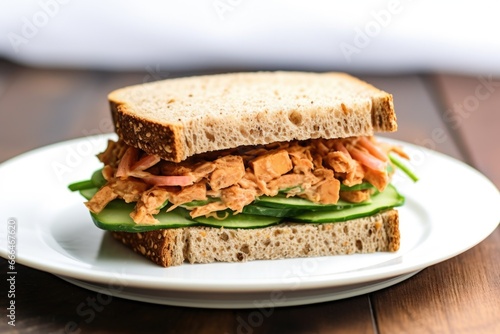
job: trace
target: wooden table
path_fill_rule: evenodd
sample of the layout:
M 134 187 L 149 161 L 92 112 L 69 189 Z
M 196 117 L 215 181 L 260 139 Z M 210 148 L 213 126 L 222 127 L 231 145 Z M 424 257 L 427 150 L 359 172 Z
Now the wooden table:
M 0 333 L 35 333 L 64 332 L 67 325 L 74 321 L 81 332 L 113 332 L 128 333 L 161 331 L 165 333 L 238 333 L 306 333 L 500 333 L 500 229 L 497 228 L 489 237 L 477 246 L 454 258 L 423 270 L 413 277 L 390 288 L 348 299 L 305 306 L 278 308 L 255 328 L 239 328 L 242 319 L 248 319 L 254 310 L 220 310 L 162 306 L 114 298 L 110 304 L 95 311 L 93 318 L 78 316 L 76 308 L 89 298 L 95 298 L 96 293 L 72 285 L 51 274 L 18 265 L 16 301 L 17 308 L 16 327 L 8 326 L 5 315 L 7 286 L 2 278 Z M 398 76 L 362 76 L 368 81 L 393 94 L 398 115 L 399 132 L 392 137 L 434 149 L 464 161 L 486 174 L 496 185 L 500 187 L 500 79 L 487 76 L 458 76 L 439 74 L 427 75 L 409 74 Z M 147 69 L 142 73 L 110 73 L 93 71 L 34 69 L 23 67 L 0 61 L 0 162 L 37 147 L 102 131 L 102 121 L 109 118 L 106 93 L 122 86 L 169 77 L 186 75 L 188 73 L 170 73 Z M 1 273 L 7 273 L 7 262 L 0 259 Z M 472 226 L 481 222 L 470 222 Z

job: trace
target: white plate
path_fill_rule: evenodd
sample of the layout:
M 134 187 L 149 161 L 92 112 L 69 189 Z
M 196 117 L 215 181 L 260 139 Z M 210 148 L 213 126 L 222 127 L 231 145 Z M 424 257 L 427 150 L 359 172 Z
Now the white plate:
M 29 152 L 0 165 L 0 220 L 5 223 L 13 217 L 17 222 L 17 262 L 31 267 L 58 275 L 78 285 L 97 291 L 103 288 L 127 298 L 165 304 L 210 307 L 251 307 L 257 299 L 265 296 L 277 306 L 304 304 L 336 299 L 372 291 L 395 283 L 426 267 L 448 259 L 478 244 L 496 228 L 500 220 L 500 195 L 496 187 L 480 173 L 465 164 L 444 155 L 406 143 L 401 143 L 412 158 L 414 168 L 421 180 L 415 184 L 397 172 L 393 182 L 406 197 L 406 204 L 400 208 L 401 248 L 398 252 L 240 263 L 227 263 L 184 265 L 165 269 L 130 251 L 94 226 L 79 194 L 68 192 L 67 183 L 87 178 L 100 165 L 93 155 L 105 148 L 107 136 L 94 136 L 56 144 Z M 2 229 L 0 244 L 0 256 L 8 256 L 6 229 Z M 223 302 L 218 303 L 213 296 L 219 296 Z
M 392 278 L 357 284 L 313 289 L 295 290 L 297 291 L 276 290 L 269 292 L 237 292 L 225 293 L 205 291 L 197 293 L 194 299 L 192 294 L 187 294 L 183 291 L 178 291 L 154 289 L 131 288 L 119 286 L 111 286 L 104 284 L 90 283 L 61 276 L 59 277 L 77 286 L 103 294 L 139 301 L 158 304 L 189 307 L 216 308 L 265 308 L 300 305 L 324 302 L 347 298 L 368 293 L 394 285 L 415 275 L 418 271 Z

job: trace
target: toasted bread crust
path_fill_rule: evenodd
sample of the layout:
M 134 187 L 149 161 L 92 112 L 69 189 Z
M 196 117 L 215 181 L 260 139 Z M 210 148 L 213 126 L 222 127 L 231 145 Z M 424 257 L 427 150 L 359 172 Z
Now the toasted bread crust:
M 112 232 L 112 236 L 131 248 L 137 253 L 142 255 L 148 258 L 157 264 L 166 267 L 179 265 L 183 263 L 185 258 L 184 253 L 184 229 L 165 229 L 163 230 L 157 230 L 149 232 L 141 233 Z
M 388 112 L 388 110 L 394 110 L 393 101 L 393 95 L 383 94 L 377 98 L 373 98 L 372 119 L 372 125 L 376 131 L 385 132 L 392 132 L 397 131 L 397 120 L 394 112 Z
M 206 227 L 191 227 L 138 233 L 112 232 L 113 236 L 138 253 L 143 255 L 159 265 L 166 267 L 179 265 L 186 261 L 192 263 L 231 262 L 239 262 L 255 260 L 276 259 L 362 253 L 368 253 L 385 251 L 394 252 L 398 250 L 400 246 L 399 216 L 397 210 L 391 209 L 369 217 L 361 218 L 339 223 L 308 224 L 292 223 L 286 223 L 259 229 L 230 229 Z
M 113 122 L 115 126 L 115 131 L 128 145 L 139 148 L 150 154 L 158 155 L 165 160 L 179 162 L 184 159 L 182 152 L 181 127 L 174 124 L 159 124 L 137 116 L 132 112 L 127 109 L 127 105 L 110 101 L 110 105 Z
M 395 131 L 397 127 L 392 96 L 362 81 L 343 73 L 267 72 L 236 73 L 172 79 L 123 88 L 110 93 L 108 97 L 117 134 L 128 144 L 170 161 L 179 162 L 195 154 L 247 145 L 267 144 L 275 142 L 316 138 L 337 138 L 353 136 L 372 135 L 378 131 Z

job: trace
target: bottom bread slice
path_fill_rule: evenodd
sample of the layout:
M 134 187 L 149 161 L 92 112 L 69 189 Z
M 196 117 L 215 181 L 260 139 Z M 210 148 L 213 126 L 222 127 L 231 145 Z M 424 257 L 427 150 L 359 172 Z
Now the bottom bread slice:
M 179 265 L 187 261 L 191 263 L 234 262 L 334 255 L 388 251 L 393 252 L 398 250 L 400 245 L 399 217 L 397 210 L 391 209 L 372 216 L 350 220 L 345 222 L 316 224 L 308 223 L 283 223 L 265 228 L 249 229 L 227 229 L 201 226 L 159 230 L 139 233 L 117 232 L 112 232 L 113 237 L 158 264 L 165 267 Z

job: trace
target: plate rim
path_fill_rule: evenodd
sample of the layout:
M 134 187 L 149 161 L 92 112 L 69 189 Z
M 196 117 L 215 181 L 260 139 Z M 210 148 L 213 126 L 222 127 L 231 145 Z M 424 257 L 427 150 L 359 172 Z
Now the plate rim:
M 171 290 L 154 290 L 142 292 L 129 292 L 125 287 L 125 291 L 111 291 L 107 287 L 93 284 L 93 283 L 62 276 L 58 276 L 59 278 L 82 288 L 99 293 L 107 294 L 112 296 L 136 301 L 156 304 L 173 306 L 218 309 L 237 309 L 256 308 L 256 300 L 261 301 L 260 297 L 264 297 L 265 302 L 269 296 L 254 296 L 250 299 L 239 298 L 227 299 L 222 300 L 205 298 L 201 299 L 195 294 L 191 297 L 188 293 L 181 298 L 172 299 L 167 296 L 159 296 L 151 298 L 151 295 L 155 293 L 167 293 Z M 271 303 L 273 307 L 285 307 L 326 302 L 349 298 L 376 291 L 398 284 L 418 274 L 421 270 L 416 271 L 380 280 L 371 281 L 359 284 L 348 285 L 344 285 L 340 291 L 324 291 L 326 290 L 339 287 L 327 287 L 316 289 L 307 290 L 307 296 L 301 298 L 297 296 L 291 291 L 285 291 L 286 297 L 274 300 L 268 299 Z M 227 292 L 227 294 L 233 296 L 233 292 Z

